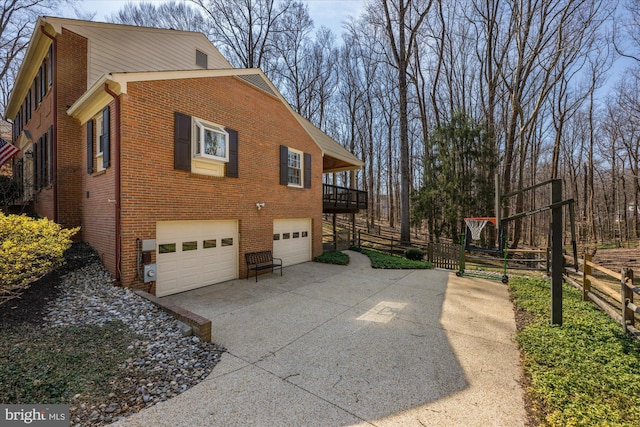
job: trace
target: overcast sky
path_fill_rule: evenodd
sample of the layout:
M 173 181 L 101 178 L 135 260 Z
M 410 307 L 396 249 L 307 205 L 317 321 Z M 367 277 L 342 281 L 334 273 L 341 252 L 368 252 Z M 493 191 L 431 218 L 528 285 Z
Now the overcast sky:
M 316 29 L 323 25 L 331 29 L 338 38 L 342 32 L 342 24 L 351 16 L 358 17 L 362 11 L 364 0 L 301 0 L 309 6 L 309 13 L 314 22 Z M 96 13 L 94 20 L 99 21 L 105 21 L 106 16 L 117 11 L 125 4 L 129 1 L 138 2 L 141 0 L 81 0 L 76 3 L 76 8 L 81 14 L 91 14 Z M 67 9 L 64 13 L 66 17 L 78 18 L 72 9 Z M 166 0 L 142 0 L 155 3 L 160 3 Z

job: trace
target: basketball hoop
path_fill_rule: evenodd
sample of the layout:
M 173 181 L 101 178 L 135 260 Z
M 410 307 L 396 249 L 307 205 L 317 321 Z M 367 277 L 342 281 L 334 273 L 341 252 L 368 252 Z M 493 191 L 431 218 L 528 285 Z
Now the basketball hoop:
M 474 240 L 479 240 L 483 229 L 488 222 L 490 222 L 495 225 L 496 223 L 496 217 L 476 217 L 474 218 L 464 218 L 466 225 L 471 232 L 471 238 Z

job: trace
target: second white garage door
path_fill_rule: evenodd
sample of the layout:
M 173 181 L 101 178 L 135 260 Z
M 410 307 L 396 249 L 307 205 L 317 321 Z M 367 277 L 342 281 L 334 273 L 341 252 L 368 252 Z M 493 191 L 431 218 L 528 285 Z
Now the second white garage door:
M 156 223 L 157 267 L 156 296 L 164 296 L 238 278 L 238 226 L 236 221 L 167 221 Z
M 274 220 L 274 234 L 273 249 L 274 257 L 282 258 L 284 267 L 304 262 L 310 261 L 312 257 L 311 232 L 311 219 L 306 218 L 304 219 L 284 219 Z

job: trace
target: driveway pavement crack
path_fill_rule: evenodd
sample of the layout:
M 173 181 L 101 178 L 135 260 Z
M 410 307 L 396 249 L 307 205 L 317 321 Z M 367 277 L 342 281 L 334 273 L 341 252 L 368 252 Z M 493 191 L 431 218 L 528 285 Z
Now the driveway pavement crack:
M 341 382 L 343 378 L 343 377 L 341 374 L 339 378 L 332 386 L 332 388 L 335 388 L 337 384 Z
M 294 373 L 296 374 L 291 374 L 283 378 L 284 381 L 288 381 L 289 378 L 301 375 L 298 373 Z

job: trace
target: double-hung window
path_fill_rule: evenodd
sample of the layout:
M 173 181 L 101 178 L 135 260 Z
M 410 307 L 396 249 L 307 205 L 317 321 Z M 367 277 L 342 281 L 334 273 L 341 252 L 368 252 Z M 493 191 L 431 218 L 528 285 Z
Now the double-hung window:
M 302 187 L 303 179 L 303 152 L 289 148 L 288 151 L 288 185 L 298 187 Z
M 194 156 L 225 162 L 229 162 L 229 134 L 224 128 L 218 125 L 198 119 L 194 119 Z
M 95 117 L 95 127 L 96 131 L 95 146 L 95 156 L 97 160 L 96 165 L 97 168 L 96 171 L 100 171 L 104 170 L 103 158 L 104 154 L 103 149 L 103 119 L 101 114 Z
M 296 188 L 311 188 L 311 180 L 312 176 L 311 171 L 312 162 L 310 153 L 303 152 L 284 145 L 280 145 L 279 166 L 279 181 L 280 185 L 284 185 Z
M 90 175 L 95 172 L 101 172 L 110 166 L 110 109 L 107 105 L 100 113 L 87 123 L 87 171 Z

